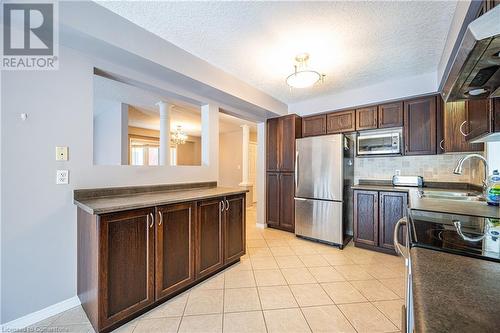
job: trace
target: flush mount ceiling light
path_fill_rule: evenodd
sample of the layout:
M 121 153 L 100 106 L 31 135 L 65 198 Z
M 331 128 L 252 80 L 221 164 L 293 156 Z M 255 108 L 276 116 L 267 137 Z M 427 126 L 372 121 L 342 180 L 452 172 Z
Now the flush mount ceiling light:
M 483 88 L 479 88 L 477 89 L 473 89 L 467 92 L 469 95 L 474 96 L 478 96 L 483 94 L 489 91 Z
M 313 70 L 307 68 L 307 62 L 309 59 L 309 54 L 304 53 L 296 56 L 295 58 L 296 64 L 294 65 L 295 69 L 293 73 L 287 77 L 286 82 L 291 88 L 305 88 L 310 87 L 320 81 L 323 82 L 325 75 Z
M 171 139 L 172 144 L 178 145 L 181 144 L 185 144 L 188 137 L 187 136 L 182 130 L 182 126 L 178 125 L 177 128 L 176 132 L 173 133 Z

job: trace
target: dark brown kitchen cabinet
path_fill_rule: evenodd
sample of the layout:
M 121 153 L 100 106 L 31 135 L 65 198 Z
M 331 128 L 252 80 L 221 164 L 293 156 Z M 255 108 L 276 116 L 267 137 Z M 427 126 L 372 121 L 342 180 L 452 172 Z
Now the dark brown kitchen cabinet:
M 393 237 L 394 229 L 396 224 L 402 217 L 407 216 L 407 193 L 399 192 L 379 192 L 379 230 L 378 234 L 379 236 L 378 247 L 394 250 Z M 403 228 L 400 228 L 398 239 L 403 240 Z
M 326 135 L 326 114 L 321 114 L 323 115 L 310 116 L 302 118 L 302 133 L 303 137 L 322 135 Z
M 371 106 L 373 107 L 368 107 L 356 109 L 356 130 L 376 129 L 378 126 L 378 117 L 377 106 Z
M 407 215 L 407 193 L 401 192 L 354 190 L 354 242 L 356 246 L 394 254 L 393 238 L 394 228 L 397 222 L 403 217 Z M 403 239 L 402 233 L 398 239 Z
M 404 103 L 404 135 L 405 155 L 429 155 L 436 154 L 436 133 L 437 129 L 436 122 L 436 96 L 429 96 L 406 101 Z
M 202 201 L 198 203 L 197 212 L 198 217 L 196 229 L 196 249 L 195 270 L 197 278 L 201 278 L 221 268 L 224 264 L 223 251 L 223 200 L 216 198 Z
M 355 127 L 356 123 L 355 122 L 356 114 L 355 110 L 344 111 L 334 112 L 327 114 L 327 134 L 332 134 L 355 131 Z
M 99 270 L 99 291 L 102 295 L 99 301 L 99 320 L 104 328 L 152 304 L 155 300 L 154 277 L 154 250 L 155 244 L 154 209 L 148 208 L 108 214 L 100 216 L 98 260 Z
M 245 196 L 241 195 L 227 197 L 225 201 L 224 224 L 224 263 L 227 264 L 236 261 L 245 254 L 246 243 L 245 236 L 245 230 L 246 226 L 245 219 Z
M 194 261 L 194 240 L 196 215 L 196 207 L 195 203 L 182 203 L 178 204 L 158 207 L 156 209 L 157 222 L 156 235 L 156 299 L 161 299 L 190 284 L 195 280 Z
M 295 139 L 302 137 L 302 125 L 301 118 L 296 115 L 292 114 L 283 117 L 268 119 L 267 122 L 267 156 L 266 161 L 267 167 L 267 171 L 271 171 L 294 172 L 295 166 Z
M 477 139 L 494 132 L 500 132 L 500 98 L 492 98 L 494 99 L 471 100 L 467 101 L 468 115 L 468 127 L 467 140 L 469 141 Z
M 401 127 L 403 126 L 403 102 L 396 102 L 392 103 L 383 104 L 378 106 L 378 128 L 382 128 Z
M 287 231 L 293 232 L 295 224 L 294 221 L 294 194 L 295 186 L 294 173 L 267 173 L 267 205 L 266 209 L 267 215 L 267 222 L 268 226 Z
M 375 246 L 378 244 L 378 191 L 372 191 L 354 190 L 354 242 L 368 245 Z
M 439 144 L 438 150 L 444 148 L 444 152 L 448 153 L 453 152 L 464 152 L 481 151 L 484 149 L 483 144 L 472 144 L 467 141 L 467 133 L 470 131 L 469 126 L 469 120 L 467 102 L 463 101 L 459 101 L 457 102 L 449 102 L 444 104 L 443 117 L 443 137 Z

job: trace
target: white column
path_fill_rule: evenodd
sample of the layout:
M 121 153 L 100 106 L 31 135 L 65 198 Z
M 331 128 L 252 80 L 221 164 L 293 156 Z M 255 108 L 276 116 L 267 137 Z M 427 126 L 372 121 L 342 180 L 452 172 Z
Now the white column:
M 256 180 L 257 198 L 256 223 L 257 227 L 264 228 L 267 226 L 266 219 L 266 151 L 266 123 L 262 122 L 257 125 L 257 161 Z
M 159 165 L 164 166 L 170 166 L 170 105 L 163 101 L 157 103 L 159 108 L 160 118 L 160 137 L 159 160 Z
M 242 132 L 242 182 L 238 185 L 242 186 L 246 186 L 253 185 L 248 182 L 249 179 L 249 138 L 250 140 L 249 133 L 249 126 L 246 124 L 242 125 L 241 124 Z

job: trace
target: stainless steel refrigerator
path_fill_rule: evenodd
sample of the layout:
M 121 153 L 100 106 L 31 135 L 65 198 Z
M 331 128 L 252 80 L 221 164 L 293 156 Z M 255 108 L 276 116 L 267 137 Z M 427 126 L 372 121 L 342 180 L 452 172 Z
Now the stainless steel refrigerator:
M 342 248 L 347 242 L 352 233 L 352 188 L 354 173 L 354 140 L 341 134 L 296 139 L 295 206 L 295 232 L 297 236 L 318 240 L 330 244 L 338 245 Z

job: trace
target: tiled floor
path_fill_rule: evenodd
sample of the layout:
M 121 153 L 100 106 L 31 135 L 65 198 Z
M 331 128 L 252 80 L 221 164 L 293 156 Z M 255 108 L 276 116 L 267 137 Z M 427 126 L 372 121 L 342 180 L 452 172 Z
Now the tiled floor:
M 273 332 L 396 332 L 400 330 L 401 310 L 404 294 L 404 263 L 400 258 L 360 249 L 349 245 L 343 250 L 297 238 L 292 234 L 271 229 L 256 229 L 255 224 L 255 211 L 249 208 L 247 219 L 247 253 L 239 263 L 145 314 L 115 332 Z M 48 332 L 94 332 L 80 306 L 34 325 Z

